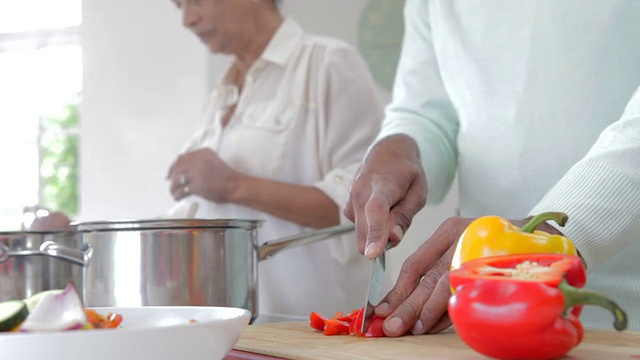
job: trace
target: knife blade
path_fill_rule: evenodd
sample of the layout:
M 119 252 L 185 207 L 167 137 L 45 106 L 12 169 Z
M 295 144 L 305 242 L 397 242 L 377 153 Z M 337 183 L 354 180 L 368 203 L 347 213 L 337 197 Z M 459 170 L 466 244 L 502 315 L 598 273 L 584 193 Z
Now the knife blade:
M 369 286 L 369 288 L 365 305 L 362 324 L 360 331 L 365 334 L 371 324 L 371 319 L 374 313 L 375 308 L 382 299 L 381 294 L 383 280 L 386 268 L 385 255 L 388 245 L 387 246 L 384 252 L 373 260 L 373 266 Z

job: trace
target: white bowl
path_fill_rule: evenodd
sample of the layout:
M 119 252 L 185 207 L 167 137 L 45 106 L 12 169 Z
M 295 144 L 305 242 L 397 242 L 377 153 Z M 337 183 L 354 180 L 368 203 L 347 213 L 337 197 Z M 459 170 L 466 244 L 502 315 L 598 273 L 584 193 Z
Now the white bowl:
M 133 307 L 121 308 L 113 307 L 93 308 L 103 316 L 111 312 L 123 315 L 122 328 L 116 329 L 83 330 L 43 333 L 0 333 L 0 348 L 5 357 L 16 360 L 29 359 L 71 360 L 76 359 L 107 360 L 169 359 L 210 360 L 221 359 L 233 348 L 241 333 L 250 321 L 251 313 L 245 309 L 225 307 L 175 306 L 163 306 L 159 307 Z M 191 319 L 197 322 L 190 323 Z

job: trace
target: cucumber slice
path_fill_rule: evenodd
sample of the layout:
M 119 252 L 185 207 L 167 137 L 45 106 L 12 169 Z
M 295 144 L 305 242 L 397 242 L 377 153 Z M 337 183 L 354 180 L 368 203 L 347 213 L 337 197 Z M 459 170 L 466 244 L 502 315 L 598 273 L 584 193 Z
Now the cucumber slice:
M 25 302 L 21 300 L 13 300 L 0 303 L 0 332 L 10 331 L 22 323 L 27 317 L 29 313 L 28 308 Z

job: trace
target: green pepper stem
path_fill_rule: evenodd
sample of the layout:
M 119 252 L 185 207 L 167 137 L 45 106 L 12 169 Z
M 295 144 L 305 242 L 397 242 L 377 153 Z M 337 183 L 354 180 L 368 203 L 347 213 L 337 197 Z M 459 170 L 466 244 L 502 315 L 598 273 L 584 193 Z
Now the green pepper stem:
M 548 220 L 552 220 L 561 226 L 565 225 L 568 219 L 568 215 L 564 213 L 560 212 L 545 212 L 535 216 L 527 223 L 521 228 L 521 231 L 527 233 L 533 233 L 536 228 L 543 222 Z
M 588 290 L 571 286 L 564 278 L 558 288 L 563 293 L 565 300 L 564 315 L 571 307 L 579 305 L 596 305 L 607 309 L 614 315 L 614 328 L 619 331 L 623 330 L 627 328 L 627 316 L 624 310 L 614 301 L 598 293 Z

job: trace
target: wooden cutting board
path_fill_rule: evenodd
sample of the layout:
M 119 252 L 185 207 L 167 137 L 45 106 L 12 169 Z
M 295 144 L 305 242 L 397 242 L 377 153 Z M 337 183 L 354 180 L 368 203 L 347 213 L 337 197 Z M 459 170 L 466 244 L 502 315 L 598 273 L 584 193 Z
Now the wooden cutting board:
M 346 335 L 334 336 L 325 336 L 321 333 L 311 329 L 308 322 L 290 322 L 252 325 L 248 326 L 233 349 L 254 353 L 291 359 L 311 360 L 326 359 L 359 359 L 363 360 L 380 359 L 456 359 L 474 360 L 487 359 L 466 346 L 451 329 L 441 334 L 416 336 L 409 335 L 397 338 L 364 338 Z M 592 360 L 640 359 L 640 333 L 636 332 L 617 333 L 613 331 L 595 330 L 587 330 L 583 342 L 569 353 L 565 359 L 578 360 Z

